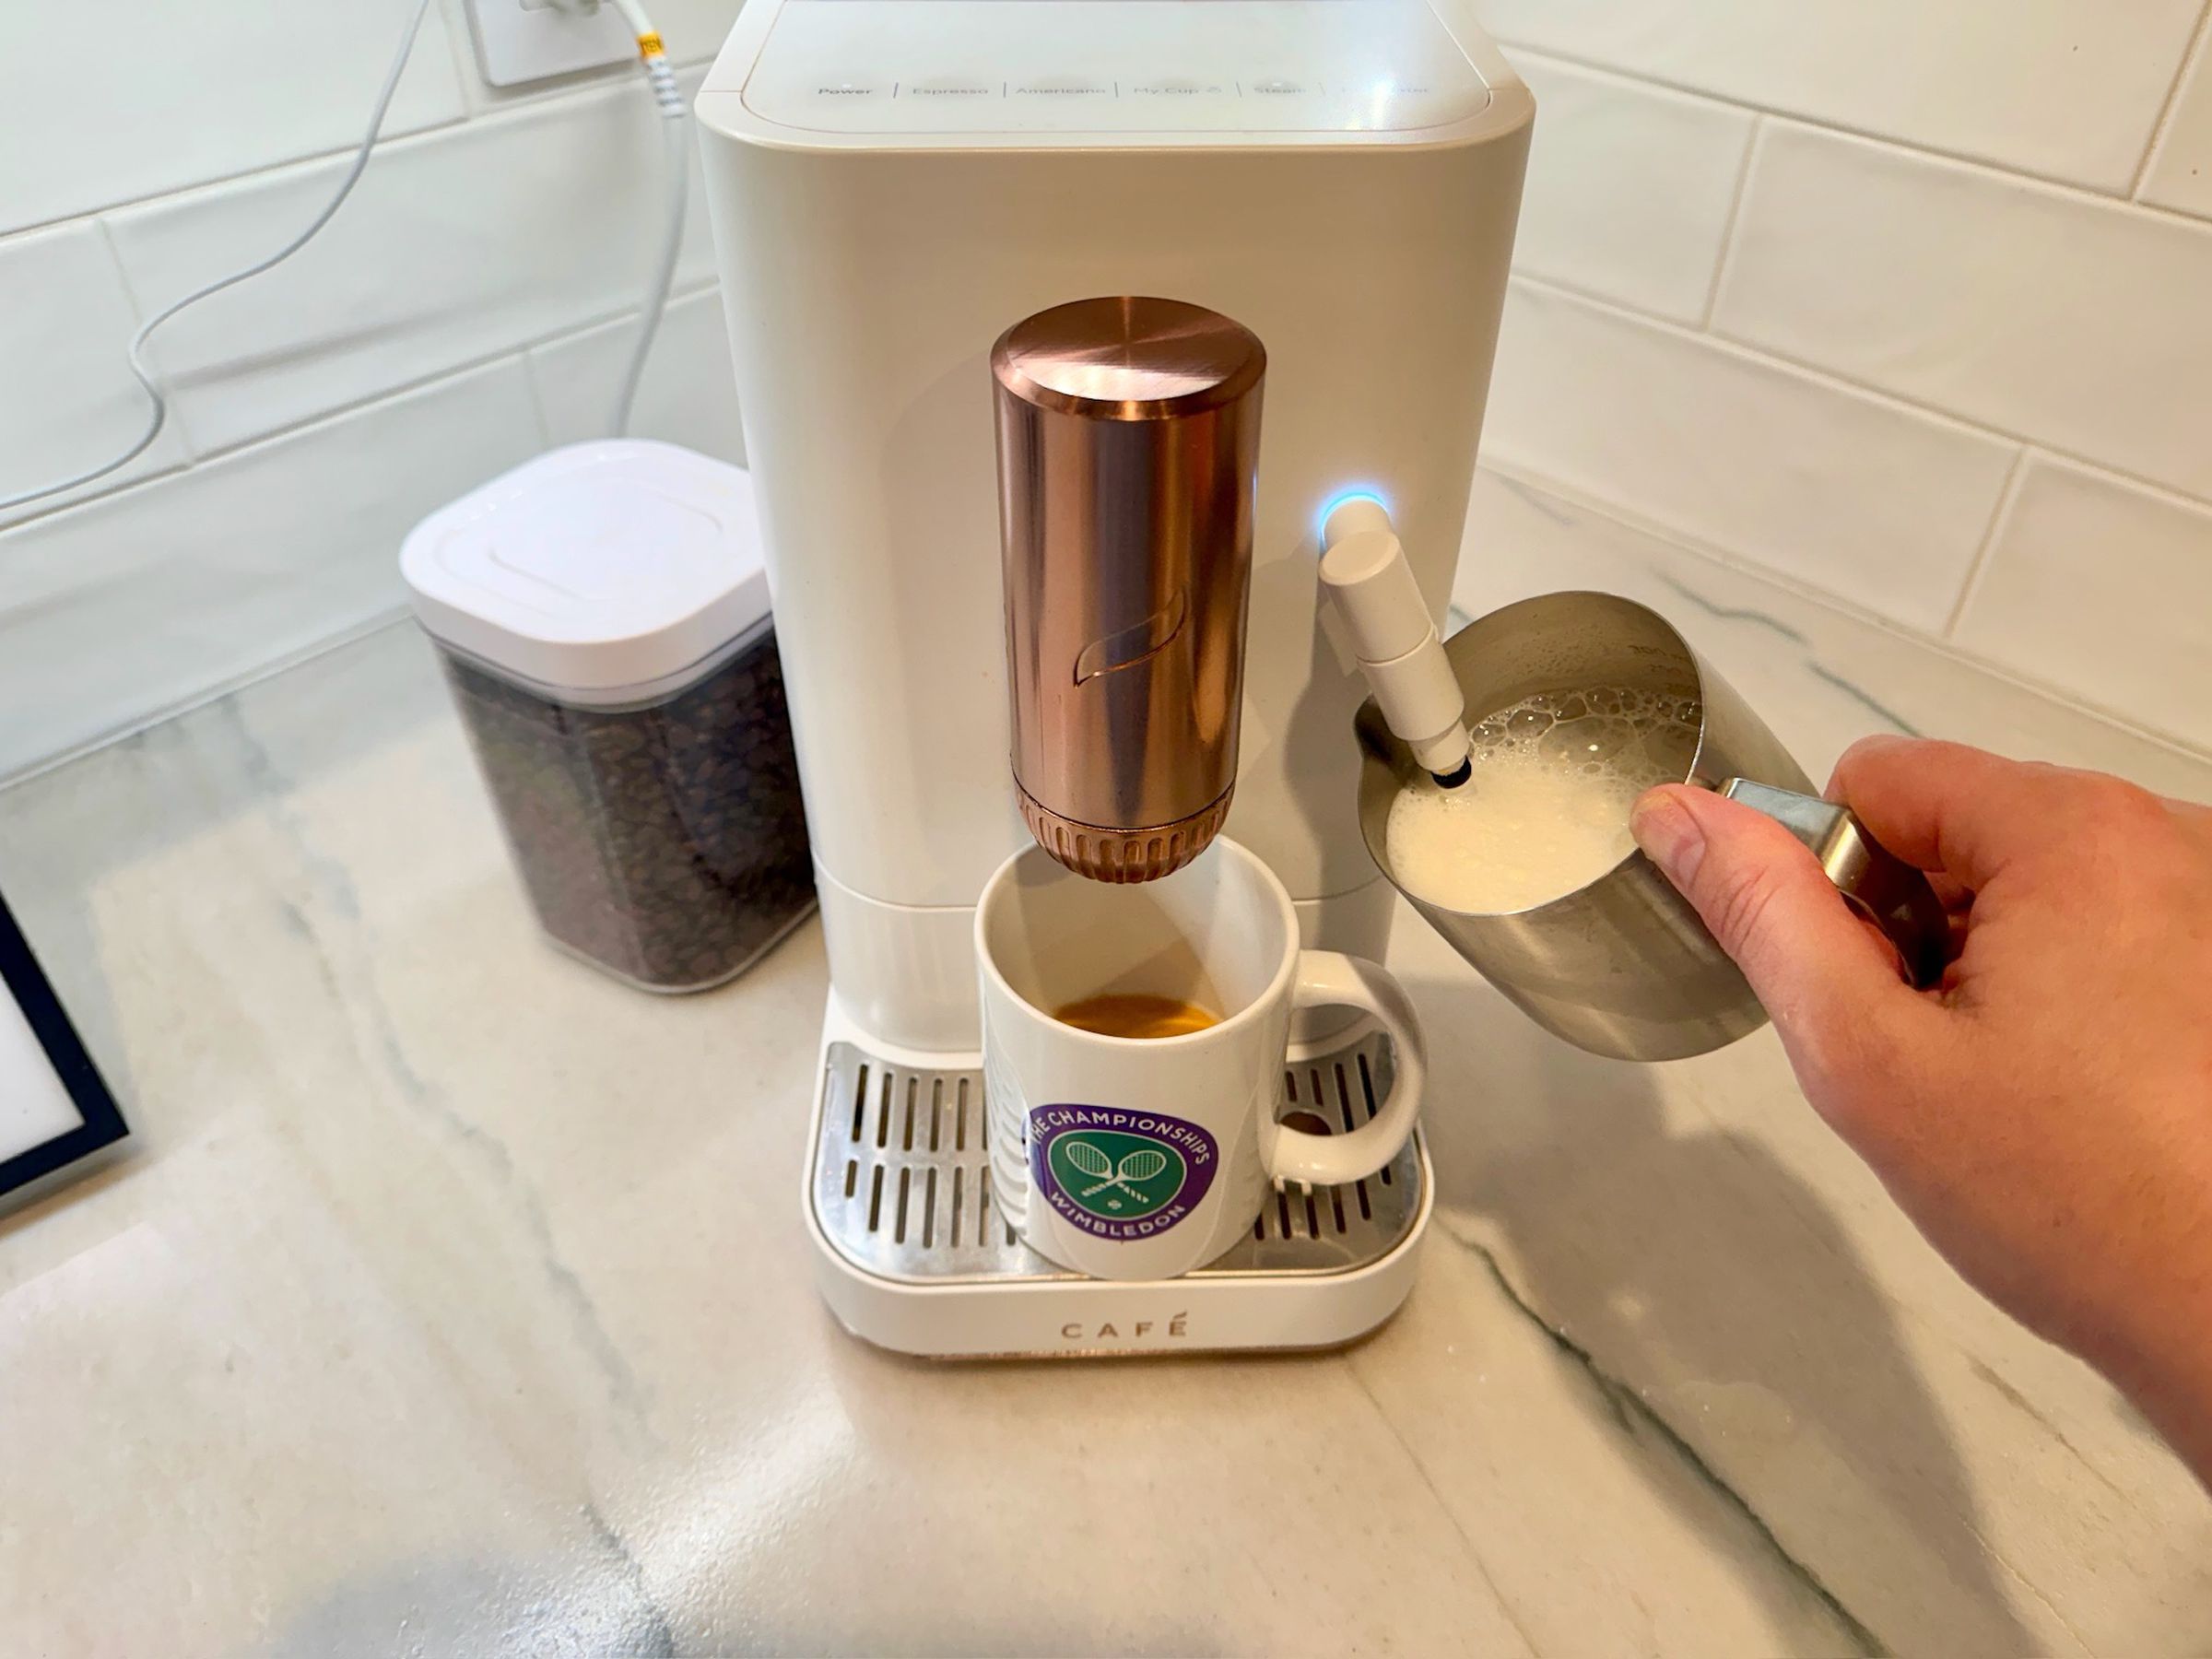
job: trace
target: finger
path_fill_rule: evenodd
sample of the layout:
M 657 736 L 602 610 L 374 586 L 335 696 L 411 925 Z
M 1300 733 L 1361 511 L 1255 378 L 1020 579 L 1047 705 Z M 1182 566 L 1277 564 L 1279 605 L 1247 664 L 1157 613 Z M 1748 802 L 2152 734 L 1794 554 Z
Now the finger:
M 1875 1065 L 1909 1046 L 1907 1029 L 1934 1011 L 1900 979 L 1895 953 L 1871 934 L 1842 900 L 1813 854 L 1782 825 L 1745 806 L 1694 786 L 1670 785 L 1650 791 L 1637 802 L 1630 823 L 1638 843 L 1695 909 L 1724 950 L 1736 962 L 1780 1031 L 1794 1061 L 1832 1074 Z
M 1947 872 L 1939 870 L 1927 874 L 1930 884 L 1946 911 L 1955 917 L 1961 916 L 1972 906 L 1973 891 Z
M 2018 762 L 1961 744 L 1883 735 L 1863 739 L 1847 750 L 1836 765 L 1829 797 L 1849 806 L 1881 846 L 1924 870 L 1946 872 L 1969 889 L 1978 890 L 2008 864 L 2046 852 L 2058 830 L 2077 817 L 2079 790 L 2092 776 L 2039 763 Z

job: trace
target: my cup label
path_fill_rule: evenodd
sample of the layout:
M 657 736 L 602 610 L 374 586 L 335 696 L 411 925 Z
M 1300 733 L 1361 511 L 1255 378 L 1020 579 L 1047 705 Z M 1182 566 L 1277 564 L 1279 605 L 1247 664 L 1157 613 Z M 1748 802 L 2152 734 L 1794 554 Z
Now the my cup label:
M 1217 1142 L 1204 1127 L 1167 1114 L 1077 1104 L 1054 1104 L 1035 1108 L 1030 1117 L 1030 1158 L 1036 1191 L 1064 1219 L 1088 1235 L 1112 1241 L 1133 1241 L 1157 1236 L 1192 1215 L 1210 1187 L 1218 1163 Z

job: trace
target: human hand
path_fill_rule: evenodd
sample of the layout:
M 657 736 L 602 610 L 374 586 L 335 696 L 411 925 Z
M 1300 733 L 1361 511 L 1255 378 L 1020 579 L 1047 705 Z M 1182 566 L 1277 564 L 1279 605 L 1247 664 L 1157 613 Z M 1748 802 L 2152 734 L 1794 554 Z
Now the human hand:
M 1847 909 L 1807 850 L 1773 820 L 1709 791 L 1670 784 L 1642 796 L 1631 819 L 1638 842 L 1689 900 L 1766 1006 L 1808 1101 L 1875 1171 L 1909 1217 L 1971 1283 L 2023 1323 L 2107 1371 L 2212 1484 L 2212 809 L 2163 799 L 2110 776 L 2008 760 L 1954 743 L 1871 737 L 1845 753 L 1829 788 L 1886 848 L 1928 872 L 1953 913 L 1953 956 L 1940 987 L 1919 993 L 1903 983 L 1888 944 Z

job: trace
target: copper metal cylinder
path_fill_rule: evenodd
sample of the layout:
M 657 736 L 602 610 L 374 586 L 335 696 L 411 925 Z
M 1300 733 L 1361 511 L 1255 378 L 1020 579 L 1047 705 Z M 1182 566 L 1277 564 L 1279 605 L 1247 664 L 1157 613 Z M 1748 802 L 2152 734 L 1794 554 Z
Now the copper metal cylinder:
M 1171 300 L 1115 296 L 1077 301 L 1037 313 L 1007 330 L 994 348 L 1014 776 L 1026 822 L 1042 847 L 1078 875 L 1115 882 L 1153 880 L 1184 865 L 1210 842 L 1228 814 L 1236 772 L 1265 350 L 1253 333 L 1217 312 Z

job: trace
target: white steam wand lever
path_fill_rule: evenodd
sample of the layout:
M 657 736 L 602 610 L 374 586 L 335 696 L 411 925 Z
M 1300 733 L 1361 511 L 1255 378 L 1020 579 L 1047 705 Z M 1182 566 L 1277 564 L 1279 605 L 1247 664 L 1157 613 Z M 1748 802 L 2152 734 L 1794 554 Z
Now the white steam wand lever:
M 1443 788 L 1458 788 L 1472 775 L 1464 696 L 1450 665 L 1431 617 L 1385 508 L 1370 498 L 1352 498 L 1335 508 L 1324 522 L 1321 579 L 1338 610 L 1355 653 L 1388 726 Z

